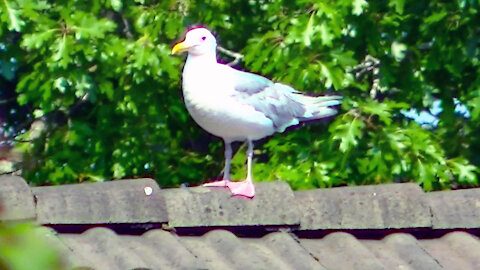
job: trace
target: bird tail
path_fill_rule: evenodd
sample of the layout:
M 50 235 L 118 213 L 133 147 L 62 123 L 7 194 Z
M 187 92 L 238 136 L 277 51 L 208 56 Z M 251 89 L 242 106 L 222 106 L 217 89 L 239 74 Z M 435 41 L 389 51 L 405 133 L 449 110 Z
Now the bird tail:
M 305 109 L 305 113 L 301 116 L 299 116 L 299 120 L 304 121 L 310 120 L 314 120 L 329 117 L 335 115 L 338 111 L 334 108 L 342 103 L 342 96 L 322 96 L 314 97 L 298 93 L 300 94 L 295 95 L 295 99 L 302 104 Z

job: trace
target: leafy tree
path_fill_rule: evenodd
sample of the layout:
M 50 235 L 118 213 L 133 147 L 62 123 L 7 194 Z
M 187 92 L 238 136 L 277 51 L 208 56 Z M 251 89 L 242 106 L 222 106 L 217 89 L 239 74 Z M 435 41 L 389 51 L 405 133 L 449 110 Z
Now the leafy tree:
M 153 176 L 164 186 L 200 182 L 219 173 L 223 160 L 220 142 L 199 129 L 188 115 L 181 100 L 180 82 L 182 59 L 169 56 L 171 46 L 189 26 L 201 23 L 214 30 L 222 47 L 240 54 L 220 53 L 221 61 L 228 62 L 236 55 L 238 66 L 289 84 L 300 90 L 315 93 L 341 92 L 345 97 L 341 112 L 329 125 L 319 123 L 275 135 L 267 141 L 258 143 L 255 171 L 256 180 L 284 179 L 295 188 L 329 187 L 338 185 L 417 181 L 425 190 L 477 186 L 480 161 L 480 133 L 479 2 L 474 0 L 444 1 L 414 1 L 400 0 L 378 1 L 352 0 L 326 1 L 191 1 L 70 1 L 6 0 L 0 3 L 0 46 L 1 88 L 3 97 L 10 111 L 5 127 L 17 150 L 23 153 L 23 162 L 17 165 L 28 180 L 36 184 L 53 184 L 132 177 Z M 438 125 L 422 127 L 401 113 L 409 109 L 428 110 L 440 100 L 443 110 L 438 116 Z M 243 178 L 244 156 L 240 150 L 234 159 L 234 177 Z M 456 101 L 467 106 L 469 115 L 458 113 L 455 108 Z
M 48 229 L 39 227 L 31 223 L 0 223 L 0 269 L 29 270 L 49 270 L 66 269 L 66 268 L 57 251 L 51 245 L 42 231 Z

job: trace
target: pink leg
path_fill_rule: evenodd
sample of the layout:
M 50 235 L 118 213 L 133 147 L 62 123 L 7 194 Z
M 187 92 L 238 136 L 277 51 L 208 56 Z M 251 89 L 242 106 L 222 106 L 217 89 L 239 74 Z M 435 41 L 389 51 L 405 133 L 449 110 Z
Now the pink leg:
M 255 188 L 253 182 L 252 169 L 253 149 L 253 145 L 252 141 L 248 140 L 247 159 L 247 176 L 246 180 L 239 182 L 228 182 L 227 185 L 233 195 L 236 196 L 236 195 L 245 197 L 252 198 L 255 196 Z
M 222 180 L 204 184 L 203 186 L 208 187 L 227 187 L 231 191 L 232 195 L 237 196 L 243 196 L 249 198 L 253 198 L 255 195 L 255 188 L 253 183 L 252 170 L 253 148 L 253 143 L 250 141 L 248 141 L 247 160 L 247 179 L 243 181 L 238 182 L 234 182 L 229 180 Z M 231 151 L 230 144 L 226 143 L 225 155 L 226 157 L 225 174 L 224 178 L 229 179 L 229 171 L 230 167 Z
M 233 196 L 242 196 L 250 198 L 253 198 L 255 195 L 255 188 L 252 181 L 246 180 L 239 182 L 227 182 L 227 186 L 231 192 Z
M 228 180 L 219 180 L 221 181 L 216 181 L 204 184 L 203 185 L 203 186 L 208 187 L 215 187 L 228 188 L 234 196 L 242 196 L 250 198 L 253 198 L 255 194 L 255 188 L 252 181 L 247 180 L 236 182 L 235 182 Z
M 229 179 L 230 179 L 230 169 L 232 154 L 231 142 L 226 140 L 224 140 L 225 146 L 225 166 L 223 171 L 224 175 L 223 175 L 224 180 L 216 181 L 204 184 L 203 185 L 203 186 L 208 187 L 227 187 L 227 184 L 231 182 Z
M 228 187 L 228 183 L 232 182 L 229 180 L 219 180 L 221 181 L 216 181 L 208 183 L 203 184 L 202 186 L 209 187 Z

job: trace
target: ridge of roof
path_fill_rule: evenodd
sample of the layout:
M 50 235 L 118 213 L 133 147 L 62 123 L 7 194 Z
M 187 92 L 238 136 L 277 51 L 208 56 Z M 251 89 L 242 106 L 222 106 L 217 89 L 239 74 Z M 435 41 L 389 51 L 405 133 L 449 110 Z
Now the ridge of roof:
M 341 188 L 309 190 L 295 192 L 295 196 L 303 214 L 301 221 L 301 230 L 336 229 L 387 229 L 410 228 L 423 228 L 432 226 L 431 219 L 431 215 L 428 203 L 421 188 L 417 184 L 411 183 L 406 183 L 402 184 L 387 184 L 372 186 L 340 187 Z
M 36 212 L 33 195 L 31 189 L 23 178 L 15 176 L 0 175 L 0 221 L 15 221 L 36 220 Z
M 80 232 L 94 226 L 105 226 L 120 232 L 138 229 L 137 233 L 161 227 L 187 233 L 202 233 L 210 229 L 225 228 L 242 232 L 243 227 L 254 233 L 256 228 L 265 232 L 274 231 L 284 228 L 301 233 L 342 230 L 348 231 L 363 230 L 383 230 L 390 231 L 474 229 L 480 228 L 480 188 L 461 190 L 424 193 L 419 186 L 413 183 L 391 184 L 294 191 L 284 181 L 262 182 L 257 183 L 258 194 L 253 200 L 241 197 L 232 197 L 225 189 L 200 187 L 161 189 L 153 179 L 118 180 L 99 183 L 87 183 L 59 186 L 37 187 L 29 187 L 23 178 L 15 176 L 0 176 L 0 201 L 4 210 L 0 216 L 0 220 L 34 220 L 38 223 L 56 228 Z
M 158 196 L 160 189 L 157 183 L 151 179 L 136 179 L 132 180 L 110 181 L 102 183 L 72 184 L 70 185 L 31 187 L 31 189 L 36 201 L 37 221 L 42 224 L 86 224 L 153 223 L 166 223 L 168 219 L 163 196 Z

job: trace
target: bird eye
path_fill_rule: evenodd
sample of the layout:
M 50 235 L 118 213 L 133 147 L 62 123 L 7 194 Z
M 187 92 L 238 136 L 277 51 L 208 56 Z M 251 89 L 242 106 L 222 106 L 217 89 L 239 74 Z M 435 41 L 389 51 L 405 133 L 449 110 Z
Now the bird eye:
M 202 41 L 206 40 L 206 37 L 204 36 L 200 39 L 202 39 Z

